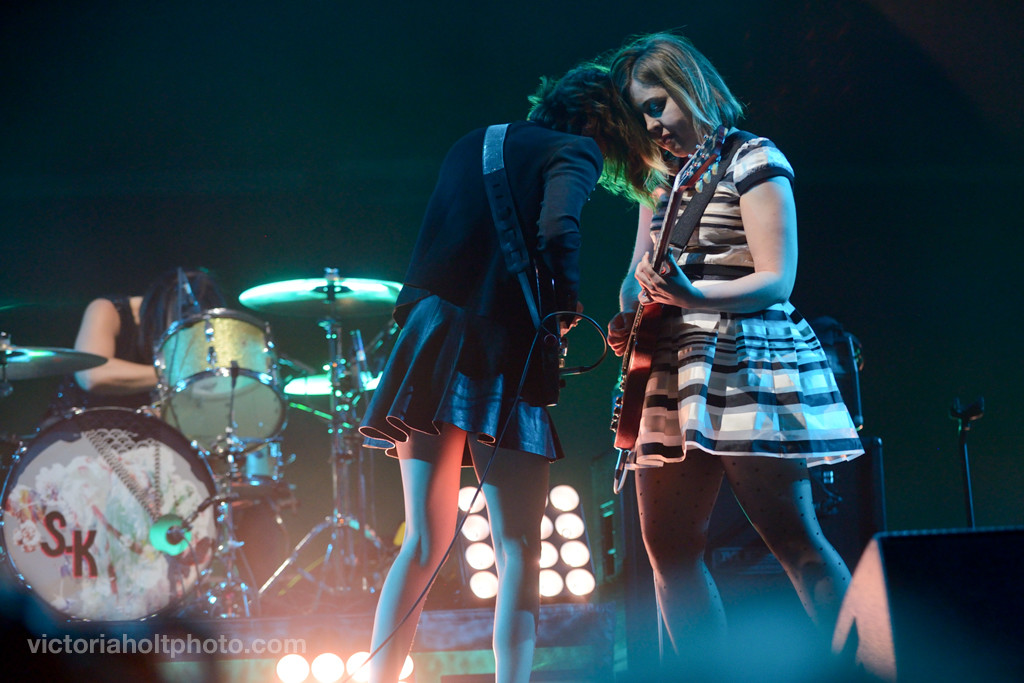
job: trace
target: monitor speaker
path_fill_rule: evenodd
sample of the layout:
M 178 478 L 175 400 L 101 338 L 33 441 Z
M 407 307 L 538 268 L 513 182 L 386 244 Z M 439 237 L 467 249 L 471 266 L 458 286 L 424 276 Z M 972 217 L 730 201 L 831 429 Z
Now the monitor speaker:
M 1024 528 L 880 533 L 872 539 L 855 569 L 849 590 L 844 598 L 833 639 L 833 650 L 876 679 L 901 683 L 923 681 L 943 683 L 955 681 L 1018 682 L 1024 680 L 1024 591 L 1020 585 L 1024 568 Z

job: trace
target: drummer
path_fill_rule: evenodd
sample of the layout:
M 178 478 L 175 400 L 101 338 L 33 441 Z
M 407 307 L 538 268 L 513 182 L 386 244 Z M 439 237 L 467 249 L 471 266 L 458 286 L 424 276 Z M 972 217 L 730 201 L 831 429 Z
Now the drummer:
M 63 377 L 47 414 L 47 420 L 60 417 L 72 409 L 114 406 L 136 408 L 152 403 L 152 393 L 159 381 L 154 362 L 154 348 L 171 324 L 184 317 L 207 309 L 225 306 L 225 299 L 219 286 L 207 270 L 176 268 L 161 274 L 150 286 L 144 296 L 104 296 L 91 301 L 85 310 L 75 342 L 75 350 L 103 356 L 109 359 L 107 363 Z

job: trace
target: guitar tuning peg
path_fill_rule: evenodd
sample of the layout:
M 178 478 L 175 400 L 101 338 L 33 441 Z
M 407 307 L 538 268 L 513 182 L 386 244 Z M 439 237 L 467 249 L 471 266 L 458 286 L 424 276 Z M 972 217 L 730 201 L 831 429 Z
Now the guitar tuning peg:
M 695 191 L 698 193 L 702 191 L 703 190 L 704 182 L 703 178 L 702 178 L 697 181 L 697 182 L 695 186 Z
M 709 170 L 710 174 L 715 174 L 718 172 L 719 162 L 716 160 L 711 166 Z

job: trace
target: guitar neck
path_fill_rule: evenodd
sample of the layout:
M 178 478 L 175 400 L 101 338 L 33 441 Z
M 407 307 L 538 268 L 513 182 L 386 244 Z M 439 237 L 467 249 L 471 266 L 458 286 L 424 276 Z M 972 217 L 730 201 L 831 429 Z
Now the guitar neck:
M 652 256 L 652 265 L 659 269 L 669 251 L 673 229 L 678 217 L 684 191 L 695 186 L 710 173 L 714 172 L 715 165 L 719 158 L 727 129 L 721 125 L 711 134 L 707 136 L 700 147 L 689 158 L 684 166 L 675 176 L 669 202 L 664 214 L 661 231 Z

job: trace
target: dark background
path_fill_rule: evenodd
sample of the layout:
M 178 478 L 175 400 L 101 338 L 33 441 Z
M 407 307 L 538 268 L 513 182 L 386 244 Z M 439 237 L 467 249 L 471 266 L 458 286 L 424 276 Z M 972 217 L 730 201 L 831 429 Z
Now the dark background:
M 970 438 L 977 523 L 986 526 L 1024 523 L 1024 462 L 1020 439 L 1020 217 L 1024 131 L 1021 3 L 995 0 L 761 2 L 637 4 L 596 1 L 530 3 L 180 2 L 158 6 L 128 2 L 65 3 L 37 0 L 4 3 L 0 20 L 0 325 L 18 345 L 72 347 L 83 306 L 103 293 L 141 293 L 155 273 L 180 264 L 211 267 L 232 297 L 257 284 L 322 275 L 324 267 L 337 267 L 342 275 L 400 280 L 441 158 L 450 143 L 470 128 L 522 117 L 540 75 L 557 76 L 578 61 L 616 47 L 632 34 L 680 26 L 713 61 L 750 110 L 744 127 L 773 139 L 795 166 L 801 249 L 795 304 L 807 317 L 832 316 L 863 342 L 864 433 L 883 439 L 889 528 L 893 530 L 964 526 L 964 482 L 951 401 L 985 396 L 987 410 Z M 611 471 L 608 414 L 618 363 L 610 358 L 594 374 L 571 380 L 555 413 L 570 458 L 554 467 L 551 480 L 579 484 L 591 508 L 609 496 L 601 470 Z M 617 309 L 616 296 L 634 237 L 635 210 L 599 190 L 586 208 L 583 297 L 587 312 L 603 324 Z M 283 439 L 297 461 L 286 471 L 302 502 L 292 533 L 302 533 L 331 507 L 325 425 L 294 410 Z M 14 395 L 0 401 L 0 430 L 21 437 L 35 430 L 57 380 L 16 381 Z M 315 320 L 250 314 L 269 320 L 281 352 L 314 366 L 327 360 L 327 344 Z M 372 523 L 389 537 L 401 516 L 396 462 L 378 457 L 374 462 Z M 570 342 L 581 363 L 600 350 L 595 334 L 581 325 Z M 385 319 L 357 323 L 366 338 L 384 328 Z

